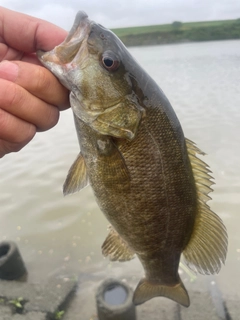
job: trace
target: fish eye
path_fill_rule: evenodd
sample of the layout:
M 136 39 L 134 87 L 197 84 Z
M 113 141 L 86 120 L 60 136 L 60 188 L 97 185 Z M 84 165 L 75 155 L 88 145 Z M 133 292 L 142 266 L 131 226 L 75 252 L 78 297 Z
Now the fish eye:
M 110 71 L 115 71 L 119 68 L 120 64 L 120 62 L 118 58 L 114 53 L 110 51 L 107 51 L 103 53 L 102 58 L 102 63 L 105 69 L 109 70 Z

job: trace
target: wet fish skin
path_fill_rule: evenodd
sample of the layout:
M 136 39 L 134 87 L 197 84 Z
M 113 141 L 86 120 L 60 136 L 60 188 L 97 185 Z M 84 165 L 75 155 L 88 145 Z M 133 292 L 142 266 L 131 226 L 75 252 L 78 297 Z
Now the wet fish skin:
M 181 126 L 172 107 L 162 91 L 154 81 L 136 62 L 121 42 L 112 32 L 89 20 L 85 13 L 78 13 L 74 25 L 64 43 L 47 53 L 39 52 L 39 57 L 43 64 L 52 71 L 71 92 L 70 96 L 81 152 L 71 168 L 64 185 L 64 194 L 76 192 L 90 183 L 100 207 L 112 226 L 109 234 L 102 247 L 103 254 L 113 260 L 129 260 L 136 254 L 143 266 L 145 273 L 145 278 L 141 280 L 135 291 L 134 302 L 140 304 L 156 296 L 165 296 L 185 306 L 190 304 L 188 294 L 178 274 L 179 261 L 182 253 L 190 267 L 204 274 L 211 274 L 219 271 L 226 258 L 227 246 L 227 237 L 226 230 L 220 218 L 211 211 L 206 203 L 212 182 L 207 165 L 197 158 L 196 154 L 202 152 L 190 141 L 185 139 Z

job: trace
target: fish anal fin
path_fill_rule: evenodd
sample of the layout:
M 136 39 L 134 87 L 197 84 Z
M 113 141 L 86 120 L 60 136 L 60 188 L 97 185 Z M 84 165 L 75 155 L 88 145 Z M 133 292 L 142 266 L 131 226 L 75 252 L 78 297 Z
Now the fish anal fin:
M 222 264 L 224 264 L 226 258 L 228 242 L 227 233 L 226 229 L 221 219 L 211 210 L 206 202 L 210 199 L 208 193 L 212 191 L 210 187 L 212 183 L 210 173 L 207 165 L 195 155 L 198 154 L 203 154 L 195 145 L 192 141 L 186 139 L 186 143 L 196 185 L 198 201 L 197 213 L 193 230 L 191 237 L 186 247 L 183 252 L 185 262 L 189 268 L 202 274 L 213 274 L 219 272 Z
M 66 195 L 80 191 L 80 190 L 88 185 L 88 176 L 87 174 L 85 162 L 83 157 L 81 153 L 79 153 L 79 155 L 70 168 L 66 179 L 63 186 L 63 194 Z
M 133 259 L 135 254 L 128 245 L 115 230 L 111 225 L 110 228 L 109 226 L 110 231 L 107 237 L 102 246 L 102 252 L 105 257 L 107 257 L 108 256 L 111 261 L 127 261 Z
M 181 281 L 177 284 L 173 286 L 169 286 L 155 282 L 151 282 L 148 280 L 144 278 L 139 283 L 136 289 L 135 290 L 133 298 L 133 302 L 136 306 L 137 305 L 141 304 L 155 297 L 162 296 L 170 299 L 186 307 L 189 307 L 190 303 L 189 297 L 186 289 Z

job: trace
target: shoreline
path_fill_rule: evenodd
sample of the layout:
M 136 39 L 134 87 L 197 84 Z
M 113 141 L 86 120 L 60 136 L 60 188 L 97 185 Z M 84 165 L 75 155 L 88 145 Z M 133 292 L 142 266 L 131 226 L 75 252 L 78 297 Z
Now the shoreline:
M 176 21 L 168 25 L 160 25 L 140 27 L 113 29 L 112 30 L 121 40 L 126 46 L 141 46 L 156 45 L 178 43 L 199 42 L 208 41 L 231 40 L 240 39 L 240 18 L 235 20 L 230 20 L 206 22 L 187 23 L 183 23 Z

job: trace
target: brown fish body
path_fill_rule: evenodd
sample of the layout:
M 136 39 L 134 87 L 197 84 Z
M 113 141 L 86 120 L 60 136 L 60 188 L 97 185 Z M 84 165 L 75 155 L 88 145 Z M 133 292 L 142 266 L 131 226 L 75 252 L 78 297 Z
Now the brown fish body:
M 178 120 L 169 102 L 159 87 L 134 60 L 116 36 L 106 29 L 88 20 L 84 13 L 79 13 L 73 27 L 64 43 L 48 53 L 40 53 L 40 59 L 71 91 L 70 100 L 73 111 L 81 152 L 69 171 L 64 187 L 64 194 L 75 192 L 86 186 L 89 182 L 93 189 L 99 206 L 111 224 L 110 232 L 102 247 L 103 254 L 113 260 L 130 260 L 136 253 L 145 270 L 145 279 L 141 280 L 134 294 L 134 303 L 140 304 L 156 296 L 165 296 L 176 301 L 185 306 L 189 306 L 189 298 L 186 290 L 181 281 L 178 272 L 180 257 L 183 252 L 187 265 L 203 274 L 218 272 L 226 257 L 227 243 L 226 230 L 219 217 L 212 212 L 206 203 L 211 183 L 207 165 L 195 156 L 201 152 L 193 143 L 185 138 Z
M 195 185 L 182 131 L 179 122 L 175 119 L 176 128 L 172 129 L 172 125 L 166 115 L 162 113 L 158 107 L 154 109 L 151 104 L 148 112 L 146 108 L 146 116 L 142 121 L 135 139 L 131 142 L 124 139 L 118 139 L 98 134 L 80 120 L 77 125 L 82 154 L 85 160 L 90 182 L 96 196 L 97 202 L 111 224 L 143 262 L 150 278 L 158 278 L 161 282 L 164 273 L 164 282 L 175 285 L 178 280 L 178 268 L 180 255 L 187 244 L 191 235 L 195 219 L 197 204 Z M 148 268 L 148 263 L 150 258 L 155 264 Z M 168 272 L 169 276 L 169 281 L 165 280 Z M 167 258 L 169 263 L 165 264 Z

